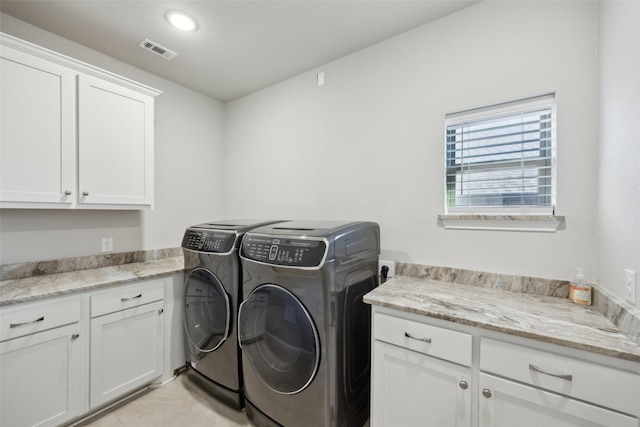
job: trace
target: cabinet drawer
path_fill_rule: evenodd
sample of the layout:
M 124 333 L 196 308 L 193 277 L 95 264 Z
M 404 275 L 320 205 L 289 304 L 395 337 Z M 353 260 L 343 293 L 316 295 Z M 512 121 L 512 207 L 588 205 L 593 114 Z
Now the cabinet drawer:
M 164 280 L 156 280 L 154 281 L 120 287 L 116 289 L 107 291 L 91 296 L 91 318 L 146 304 L 164 299 Z
M 81 302 L 79 298 L 46 303 L 24 304 L 8 309 L 0 311 L 0 341 L 11 339 L 39 332 L 61 326 L 79 322 L 81 315 Z
M 466 366 L 471 366 L 472 352 L 472 336 L 467 334 L 388 315 L 377 313 L 374 318 L 375 339 L 396 345 L 425 354 Z
M 480 365 L 481 370 L 528 384 L 631 414 L 638 415 L 638 396 L 640 396 L 640 375 L 630 372 L 588 361 L 487 338 L 481 338 Z

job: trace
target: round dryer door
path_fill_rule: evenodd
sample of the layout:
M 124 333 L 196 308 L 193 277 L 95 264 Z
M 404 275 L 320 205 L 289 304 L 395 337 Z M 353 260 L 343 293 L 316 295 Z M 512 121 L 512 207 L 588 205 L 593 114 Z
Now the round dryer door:
M 257 374 L 268 387 L 277 392 L 284 394 L 293 394 L 301 391 L 309 385 L 315 376 L 320 361 L 319 340 L 317 330 L 307 310 L 293 294 L 280 286 L 265 284 L 255 289 L 241 305 L 239 315 L 239 342 L 241 348 L 248 358 Z
M 229 334 L 231 309 L 229 297 L 219 279 L 209 270 L 202 268 L 195 268 L 187 277 L 185 293 L 185 326 L 188 337 L 192 344 L 201 351 L 208 352 L 215 350 L 228 338 Z

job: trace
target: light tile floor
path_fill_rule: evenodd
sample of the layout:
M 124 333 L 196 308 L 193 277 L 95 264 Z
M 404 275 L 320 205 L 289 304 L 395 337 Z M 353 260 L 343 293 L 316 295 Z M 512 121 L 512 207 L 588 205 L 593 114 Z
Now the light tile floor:
M 127 402 L 83 422 L 77 424 L 78 427 L 183 427 L 248 427 L 252 426 L 246 416 L 244 411 L 237 411 L 217 401 L 190 383 L 186 375 L 180 375 L 162 387 L 154 388 Z M 368 420 L 363 427 L 369 427 Z
M 125 404 L 80 424 L 80 426 L 103 427 L 171 427 L 178 426 L 201 427 L 247 427 L 251 426 L 244 411 L 237 411 L 226 406 L 205 395 L 190 383 L 186 376 L 180 375 L 175 379 L 161 387 L 156 388 Z

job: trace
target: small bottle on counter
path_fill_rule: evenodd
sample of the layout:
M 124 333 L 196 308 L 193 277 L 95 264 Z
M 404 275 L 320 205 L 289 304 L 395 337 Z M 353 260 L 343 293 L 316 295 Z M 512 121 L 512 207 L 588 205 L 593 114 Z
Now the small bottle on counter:
M 570 287 L 569 298 L 572 302 L 583 305 L 591 305 L 592 295 L 592 289 L 590 285 L 585 282 L 584 276 L 581 268 L 576 268 L 578 271 L 575 280 L 570 283 Z

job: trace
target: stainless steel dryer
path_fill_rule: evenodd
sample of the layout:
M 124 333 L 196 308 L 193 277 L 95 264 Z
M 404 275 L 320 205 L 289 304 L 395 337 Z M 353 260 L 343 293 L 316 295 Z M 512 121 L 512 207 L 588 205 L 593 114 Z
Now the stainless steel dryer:
M 241 273 L 238 250 L 242 237 L 246 231 L 259 226 L 273 223 L 274 221 L 240 220 L 226 220 L 196 225 L 188 228 L 184 235 L 182 245 L 185 256 L 186 275 L 185 284 L 185 347 L 187 359 L 187 374 L 196 385 L 225 403 L 237 409 L 244 408 L 244 400 L 241 378 L 241 368 L 237 337 L 237 310 L 242 297 L 241 292 Z
M 246 411 L 250 420 L 258 426 L 315 427 L 343 426 L 358 427 L 366 422 L 369 413 L 371 308 L 361 298 L 378 284 L 377 265 L 379 253 L 379 225 L 372 222 L 328 222 L 292 221 L 258 228 L 245 233 L 240 252 L 243 274 L 243 291 L 245 298 L 240 307 L 238 335 L 242 356 Z

